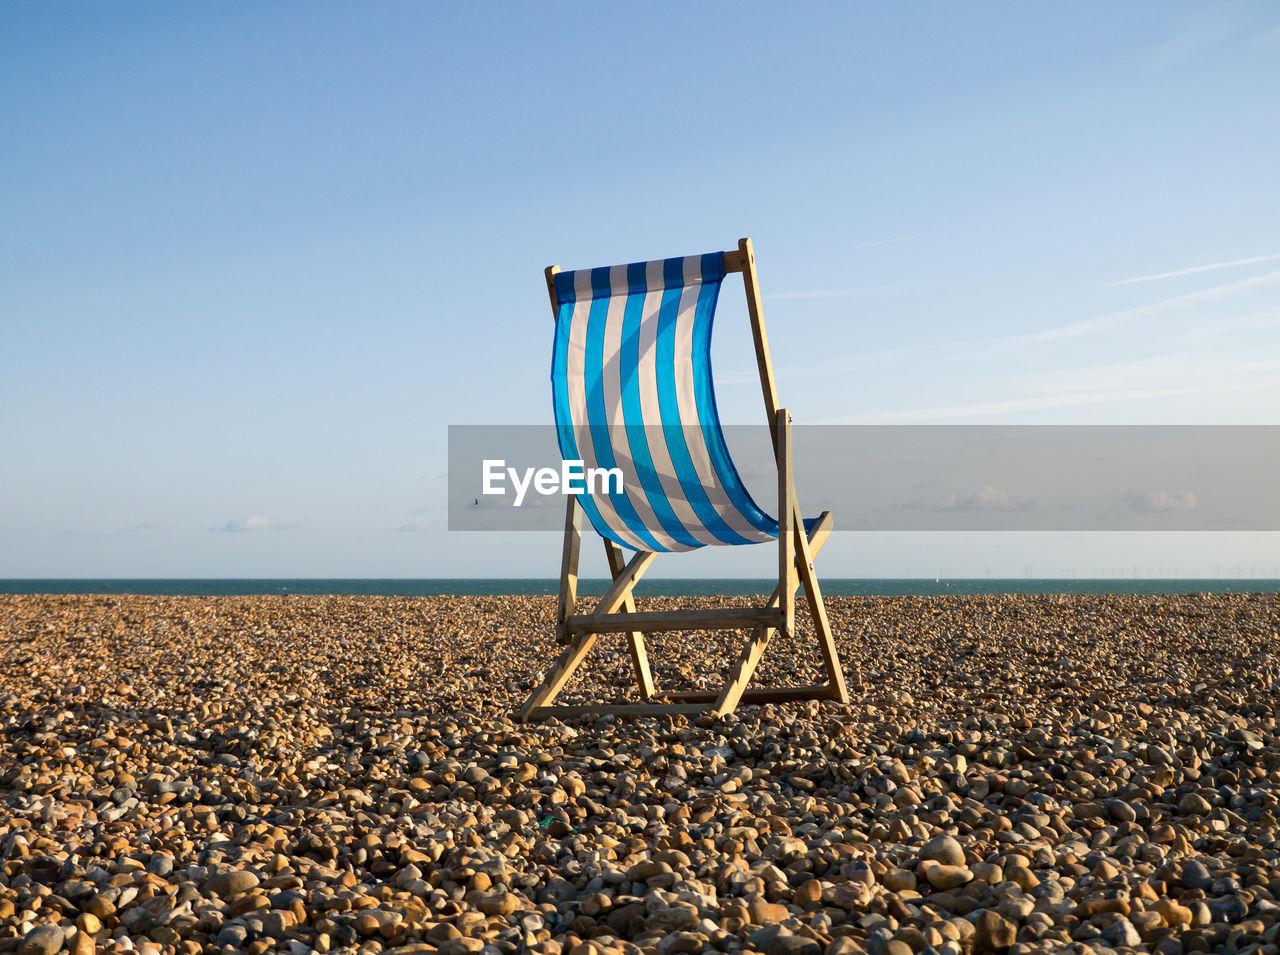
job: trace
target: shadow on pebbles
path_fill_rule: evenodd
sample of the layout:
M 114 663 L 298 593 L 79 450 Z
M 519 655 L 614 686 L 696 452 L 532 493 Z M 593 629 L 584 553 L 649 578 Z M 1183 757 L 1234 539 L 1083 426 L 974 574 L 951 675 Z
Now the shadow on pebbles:
M 1276 825 L 1280 754 L 1275 716 L 1280 604 L 1272 595 L 1151 597 L 848 598 L 829 602 L 853 701 L 744 707 L 730 718 L 585 719 L 523 726 L 512 715 L 552 658 L 552 598 L 155 597 L 0 597 L 0 952 L 569 952 L 956 953 L 1074 951 L 1280 953 L 1280 840 Z M 745 635 L 679 634 L 654 639 L 650 654 L 660 686 L 714 687 Z M 607 701 L 635 692 L 625 643 L 605 637 L 565 696 Z M 776 686 L 817 680 L 811 632 L 771 645 L 758 681 Z M 700 605 L 700 601 L 651 600 L 648 608 Z

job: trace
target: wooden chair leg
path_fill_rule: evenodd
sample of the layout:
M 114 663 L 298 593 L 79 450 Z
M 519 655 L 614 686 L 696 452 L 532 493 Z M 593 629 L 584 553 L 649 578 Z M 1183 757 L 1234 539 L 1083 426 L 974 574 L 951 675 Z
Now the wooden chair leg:
M 832 686 L 782 687 L 755 689 L 747 688 L 758 659 L 752 665 L 738 702 L 785 702 L 789 700 L 834 698 L 836 691 Z M 811 555 L 815 556 L 823 548 L 832 530 L 833 521 L 829 512 L 823 512 L 805 536 Z M 727 698 L 727 687 L 720 694 L 704 691 L 683 691 L 667 694 L 672 700 L 692 702 L 714 702 L 718 705 Z M 774 632 L 773 628 L 764 628 L 763 644 L 760 648 L 761 657 Z M 779 604 L 780 588 L 774 591 L 766 605 L 769 609 Z M 743 658 L 737 662 L 741 667 L 748 653 L 744 652 Z M 737 670 L 730 675 L 730 683 L 734 680 Z M 793 587 L 799 587 L 798 581 L 792 580 Z M 747 651 L 752 649 L 749 644 Z
M 567 500 L 562 557 L 562 564 L 557 606 L 556 629 L 556 640 L 559 645 L 570 641 L 564 622 L 576 611 L 578 571 L 583 512 L 575 496 Z M 563 653 L 544 681 L 530 696 L 520 708 L 519 717 L 524 720 L 532 711 L 553 699 L 594 642 L 592 635 L 584 634 L 572 642 L 571 646 Z
M 647 656 L 647 650 L 643 635 L 638 630 L 627 633 L 631 658 L 636 674 L 642 699 L 649 700 L 654 696 L 655 688 Z M 612 577 L 615 581 L 623 574 L 626 564 L 621 548 L 611 540 L 603 538 L 608 563 Z M 622 605 L 623 612 L 630 613 L 636 612 L 636 606 L 633 594 L 628 594 Z
M 569 497 L 567 504 L 562 555 L 562 565 L 558 598 L 556 628 L 556 641 L 560 644 L 568 643 L 568 634 L 564 623 L 576 610 L 579 555 L 582 535 L 582 509 L 575 497 Z
M 581 634 L 560 657 L 540 685 L 520 709 L 519 718 L 523 720 L 528 718 L 532 713 L 554 700 L 572 675 L 574 671 L 597 641 L 597 634 Z
M 772 629 L 764 626 L 755 628 L 742 654 L 732 670 L 720 695 L 716 700 L 712 712 L 717 716 L 722 716 L 734 711 L 740 700 L 770 640 Z
M 840 662 L 826 611 L 807 538 L 803 531 L 803 523 L 799 518 L 797 508 L 795 541 L 796 547 L 796 564 L 819 640 L 819 644 L 829 681 L 835 691 L 835 698 L 842 703 L 849 703 L 849 697 L 843 668 Z
M 787 409 L 779 409 L 776 413 L 776 424 L 774 433 L 779 489 L 778 532 L 779 554 L 779 579 L 778 586 L 779 606 L 783 614 L 783 628 L 788 635 L 794 634 L 794 605 L 795 557 L 792 526 L 795 521 L 793 505 L 795 496 L 792 480 L 792 458 L 790 417 Z M 803 522 L 799 526 L 803 537 Z

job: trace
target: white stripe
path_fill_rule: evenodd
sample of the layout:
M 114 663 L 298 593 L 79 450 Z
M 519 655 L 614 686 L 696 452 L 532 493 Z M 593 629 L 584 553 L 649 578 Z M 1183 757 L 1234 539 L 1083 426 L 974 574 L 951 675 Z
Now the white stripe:
M 762 542 L 776 538 L 757 529 L 729 498 L 712 465 L 700 423 L 694 388 L 692 345 L 696 307 L 702 283 L 701 256 L 687 256 L 682 262 L 683 284 L 673 334 L 677 404 L 685 441 L 696 475 L 714 510 L 729 527 L 746 540 Z M 639 331 L 639 363 L 636 371 L 641 410 L 650 455 L 668 504 L 689 535 L 702 544 L 725 544 L 701 523 L 679 480 L 662 431 L 656 367 L 656 340 L 664 283 L 664 259 L 645 263 L 646 288 Z M 615 465 L 623 470 L 625 491 L 643 525 L 659 545 L 675 552 L 694 549 L 675 540 L 662 526 L 640 481 L 631 452 L 621 398 L 621 338 L 628 290 L 626 265 L 610 269 L 610 292 L 603 343 L 602 384 L 606 409 L 609 413 L 608 431 Z M 583 463 L 588 468 L 599 466 L 588 421 L 585 373 L 585 345 L 592 300 L 592 269 L 572 272 L 575 294 L 566 367 L 570 419 Z M 591 495 L 604 521 L 617 537 L 637 549 L 650 548 L 626 525 L 608 495 Z
M 713 508 L 729 528 L 747 540 L 760 542 L 775 539 L 753 526 L 730 500 L 723 486 L 716 477 L 699 419 L 695 393 L 693 367 L 693 335 L 697 304 L 700 292 L 700 258 L 695 256 L 684 259 L 685 287 L 681 296 L 674 337 L 675 384 L 685 440 L 695 470 Z
M 701 544 L 723 543 L 705 528 L 688 501 L 673 464 L 663 433 L 656 370 L 656 338 L 663 295 L 661 262 L 647 264 L 646 283 L 650 290 L 645 297 L 639 337 L 638 390 L 648 446 L 662 488 L 674 514 L 690 535 Z
M 627 302 L 627 266 L 614 266 L 610 274 L 611 294 L 603 339 L 602 381 L 604 404 L 609 414 L 608 430 L 615 463 L 623 472 L 624 490 L 638 517 L 660 546 L 668 550 L 686 549 L 688 545 L 682 545 L 668 534 L 654 513 L 642 489 L 627 435 L 621 392 L 621 352 L 623 327 Z
M 570 331 L 566 367 L 566 382 L 571 420 L 579 453 L 586 468 L 597 467 L 586 409 L 585 353 L 588 319 L 592 304 L 590 270 L 582 270 L 574 274 L 576 299 L 570 320 Z M 633 533 L 619 516 L 607 496 L 591 495 L 604 522 L 616 535 L 618 539 L 637 549 L 649 550 L 648 545 Z

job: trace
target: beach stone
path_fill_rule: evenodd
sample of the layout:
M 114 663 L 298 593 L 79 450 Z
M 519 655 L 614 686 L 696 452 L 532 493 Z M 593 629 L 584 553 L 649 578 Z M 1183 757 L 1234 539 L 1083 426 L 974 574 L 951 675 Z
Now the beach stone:
M 430 927 L 425 933 L 425 938 L 430 942 L 438 944 L 461 937 L 461 933 L 455 925 L 447 922 L 443 922 Z
M 1241 899 L 1235 896 L 1226 896 L 1212 902 L 1209 906 L 1212 913 L 1212 917 L 1214 922 L 1239 923 L 1248 916 L 1248 907 Z
M 976 879 L 980 879 L 991 885 L 995 885 L 1004 880 L 1004 872 L 1001 866 L 985 862 L 979 862 L 973 864 L 969 867 Z
M 925 876 L 928 882 L 936 889 L 945 890 L 956 888 L 965 884 L 973 879 L 973 874 L 969 869 L 963 866 L 936 864 L 925 870 Z
M 951 836 L 943 835 L 934 838 L 925 843 L 920 852 L 919 857 L 923 860 L 933 860 L 947 866 L 956 867 L 963 867 L 966 861 L 964 851 L 959 842 Z
M 1131 947 L 1135 947 L 1141 944 L 1142 940 L 1140 934 L 1132 923 L 1126 918 L 1120 918 L 1109 925 L 1102 931 L 1102 937 L 1113 945 Z
M 1129 803 L 1119 799 L 1109 799 L 1104 801 L 1103 806 L 1112 820 L 1118 822 L 1133 822 L 1137 817 L 1136 811 Z
M 1165 898 L 1155 901 L 1153 908 L 1161 917 L 1165 925 L 1174 927 L 1191 924 L 1192 914 L 1190 909 L 1171 899 Z
M 679 931 L 690 928 L 698 922 L 699 917 L 697 907 L 687 903 L 676 903 L 659 909 L 650 914 L 645 925 L 650 929 L 666 933 Z
M 907 870 L 898 868 L 890 868 L 882 875 L 880 880 L 886 889 L 895 892 L 915 889 L 917 882 L 915 874 Z
M 1178 805 L 1179 812 L 1185 815 L 1206 815 L 1212 811 L 1212 806 L 1201 796 L 1197 793 L 1192 792 L 1185 795 L 1179 800 Z
M 682 932 L 673 933 L 663 940 L 660 946 L 663 951 L 673 953 L 694 953 L 704 951 L 709 945 L 708 939 L 703 935 L 697 932 Z
M 173 871 L 173 859 L 167 855 L 157 854 L 147 863 L 146 871 L 161 878 L 167 878 Z
M 18 946 L 18 955 L 53 955 L 63 948 L 65 935 L 62 929 L 55 925 L 43 925 L 32 929 L 26 933 Z
M 1185 863 L 1182 870 L 1181 879 L 1182 885 L 1186 888 L 1203 890 L 1208 889 L 1212 881 L 1211 873 L 1203 863 L 1196 859 L 1192 859 Z
M 234 870 L 213 875 L 205 884 L 205 890 L 221 897 L 225 898 L 245 892 L 258 886 L 260 881 L 257 875 L 247 870 Z
M 477 955 L 484 950 L 485 944 L 482 939 L 467 937 L 457 937 L 441 943 L 438 949 L 439 955 Z
M 819 904 L 823 897 L 823 889 L 821 883 L 814 878 L 801 884 L 795 891 L 793 897 L 793 903 L 803 908 L 809 908 Z
M 1020 865 L 1013 865 L 1004 870 L 1003 879 L 1012 882 L 1025 891 L 1029 891 L 1040 884 L 1039 879 L 1030 868 Z
M 857 859 L 849 863 L 845 879 L 847 883 L 858 884 L 869 887 L 875 885 L 875 876 L 871 868 L 864 860 Z
M 866 950 L 848 936 L 841 936 L 834 939 L 828 944 L 824 950 L 823 955 L 860 955 Z
M 765 944 L 761 950 L 765 955 L 822 955 L 823 951 L 822 946 L 812 939 L 794 934 L 780 934 Z
M 758 900 L 754 900 L 748 904 L 747 910 L 751 924 L 766 925 L 783 921 L 790 917 L 790 912 L 784 905 Z
M 752 931 L 746 938 L 750 949 L 770 955 L 821 955 L 823 948 L 811 939 L 796 935 L 780 924 L 771 924 Z
M 221 946 L 227 946 L 238 949 L 246 947 L 248 940 L 248 929 L 246 925 L 232 922 L 222 926 L 216 937 L 216 945 Z
M 480 899 L 476 904 L 480 911 L 487 915 L 505 916 L 513 913 L 521 907 L 521 903 L 517 896 L 509 892 L 497 892 Z
M 821 902 L 825 905 L 842 909 L 848 912 L 858 911 L 865 907 L 873 896 L 873 892 L 864 881 L 850 881 L 836 884 L 822 890 Z
M 972 920 L 974 927 L 974 950 L 979 953 L 999 951 L 1013 944 L 1016 934 L 1016 928 L 1012 923 L 997 912 L 990 909 L 984 909 Z
M 81 913 L 76 920 L 76 925 L 82 932 L 93 935 L 102 929 L 102 924 L 99 918 L 92 913 L 87 911 Z

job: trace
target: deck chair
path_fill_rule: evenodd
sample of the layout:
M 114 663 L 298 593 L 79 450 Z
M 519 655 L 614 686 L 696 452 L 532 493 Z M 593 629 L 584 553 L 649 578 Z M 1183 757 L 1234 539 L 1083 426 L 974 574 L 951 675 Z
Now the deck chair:
M 778 404 L 763 320 L 751 240 L 742 238 L 734 251 L 567 272 L 548 267 L 546 281 L 556 322 L 551 376 L 558 441 L 563 459 L 598 468 L 620 468 L 624 487 L 600 481 L 568 499 L 556 623 L 557 642 L 568 646 L 518 712 L 524 720 L 594 713 L 629 715 L 730 713 L 738 704 L 809 699 L 848 701 L 848 693 L 812 560 L 833 528 L 829 511 L 810 521 L 802 520 L 793 482 L 790 416 Z M 741 272 L 778 472 L 778 518 L 771 518 L 751 499 L 730 456 L 717 413 L 710 364 L 711 331 L 720 287 L 726 275 Z M 708 546 L 773 542 L 778 546 L 778 586 L 764 607 L 637 613 L 632 590 L 658 554 Z M 650 632 L 738 628 L 749 632 L 744 647 L 720 692 L 656 693 L 643 636 Z M 556 706 L 552 703 L 601 635 L 625 634 L 643 702 Z M 748 689 L 748 684 L 774 633 L 794 635 L 795 595 L 801 584 L 816 631 L 827 683 L 814 686 Z M 603 539 L 613 584 L 588 613 L 581 610 L 577 584 L 583 513 Z

